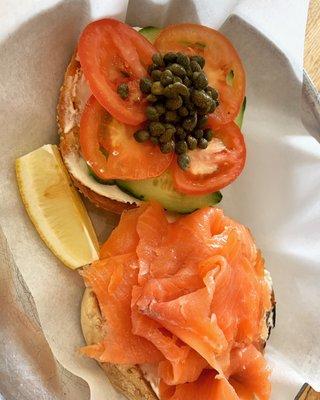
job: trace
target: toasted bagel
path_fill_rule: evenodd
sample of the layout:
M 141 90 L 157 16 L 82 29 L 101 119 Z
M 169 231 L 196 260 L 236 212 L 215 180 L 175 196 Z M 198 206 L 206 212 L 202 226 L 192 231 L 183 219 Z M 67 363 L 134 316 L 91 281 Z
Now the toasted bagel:
M 76 51 L 72 57 L 65 74 L 63 84 L 60 91 L 59 101 L 57 107 L 57 120 L 60 139 L 60 152 L 74 184 L 82 194 L 98 207 L 114 213 L 120 214 L 125 210 L 136 207 L 135 203 L 131 204 L 111 199 L 92 190 L 76 178 L 71 172 L 65 159 L 71 154 L 80 155 L 79 134 L 80 117 L 84 106 L 84 102 L 77 90 L 81 82 L 82 74 L 79 61 L 76 60 Z

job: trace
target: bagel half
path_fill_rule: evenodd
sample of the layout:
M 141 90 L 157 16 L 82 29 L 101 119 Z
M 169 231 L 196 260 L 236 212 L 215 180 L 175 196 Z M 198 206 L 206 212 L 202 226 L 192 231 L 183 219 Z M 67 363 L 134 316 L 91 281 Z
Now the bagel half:
M 117 187 L 113 187 L 116 195 L 113 197 L 119 197 L 122 201 L 117 200 L 101 194 L 93 189 L 77 178 L 70 167 L 70 156 L 77 160 L 81 159 L 79 139 L 80 125 L 80 118 L 86 102 L 90 94 L 89 88 L 84 80 L 79 61 L 76 58 L 76 53 L 74 53 L 68 66 L 65 74 L 63 84 L 60 90 L 60 94 L 57 109 L 57 119 L 60 142 L 59 146 L 62 157 L 74 184 L 82 194 L 98 207 L 114 213 L 120 214 L 124 211 L 137 206 L 138 201 L 126 194 L 121 192 Z M 88 175 L 87 179 L 91 178 L 92 184 L 97 187 L 108 189 L 107 185 L 102 185 L 96 182 Z
M 105 363 L 99 363 L 105 372 L 109 380 L 113 386 L 130 400 L 158 400 L 156 383 L 146 380 L 147 377 L 137 365 L 128 365 Z M 83 297 L 81 307 L 81 324 L 84 337 L 87 345 L 96 344 L 103 340 L 102 327 L 103 318 L 101 314 L 97 299 L 91 288 L 86 288 Z M 270 335 L 271 330 L 275 325 L 275 302 L 271 279 L 269 273 L 266 273 L 265 278 L 269 285 L 270 289 L 271 303 L 271 307 L 265 316 L 265 323 L 261 331 L 261 340 L 262 346 L 265 346 L 266 342 Z

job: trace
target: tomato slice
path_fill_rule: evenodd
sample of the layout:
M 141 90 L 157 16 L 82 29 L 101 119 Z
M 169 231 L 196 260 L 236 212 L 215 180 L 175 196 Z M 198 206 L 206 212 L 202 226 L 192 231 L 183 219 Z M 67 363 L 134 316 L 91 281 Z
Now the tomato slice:
M 83 72 L 93 94 L 99 102 L 113 117 L 122 122 L 131 125 L 137 125 L 146 120 L 145 112 L 146 102 L 143 98 L 139 86 L 139 79 L 147 74 L 147 67 L 152 61 L 152 56 L 156 51 L 152 44 L 148 42 L 145 38 L 129 26 L 119 21 L 112 19 L 103 19 L 91 23 L 85 28 L 81 35 L 78 46 L 78 54 Z M 129 95 L 127 99 L 123 100 L 117 92 L 117 86 L 122 83 L 126 83 L 129 87 Z
M 203 56 L 206 62 L 204 69 L 208 77 L 209 85 L 218 90 L 220 104 L 211 116 L 212 124 L 215 128 L 234 120 L 239 111 L 245 95 L 245 72 L 240 59 L 236 51 L 228 39 L 219 32 L 213 29 L 200 25 L 184 23 L 186 24 L 171 25 L 161 31 L 154 44 L 158 51 L 165 53 L 169 51 L 180 51 L 189 54 L 198 54 Z M 234 74 L 232 79 L 227 79 L 230 74 Z
M 185 171 L 180 168 L 175 161 L 172 163 L 174 183 L 176 190 L 183 193 L 195 195 L 205 194 L 217 191 L 228 185 L 238 177 L 244 167 L 246 155 L 246 149 L 243 136 L 239 128 L 234 122 L 230 122 L 214 132 L 214 137 L 206 149 L 197 149 L 188 153 L 191 159 L 189 169 Z
M 160 175 L 168 168 L 171 163 L 173 158 L 173 154 L 162 154 L 158 146 L 149 143 L 139 143 L 135 141 L 133 134 L 137 128 L 123 124 L 110 116 L 92 95 L 88 101 L 81 117 L 80 126 L 80 146 L 82 155 L 94 172 L 98 177 L 105 180 L 112 179 L 135 180 L 145 179 L 155 177 Z M 105 148 L 106 152 L 101 151 L 101 148 Z

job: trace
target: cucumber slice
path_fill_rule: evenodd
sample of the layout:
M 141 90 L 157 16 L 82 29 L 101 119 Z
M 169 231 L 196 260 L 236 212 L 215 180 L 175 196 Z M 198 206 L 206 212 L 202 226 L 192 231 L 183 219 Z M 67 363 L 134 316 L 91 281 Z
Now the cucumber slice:
M 219 192 L 198 196 L 187 195 L 177 192 L 173 187 L 173 181 L 170 172 L 165 172 L 160 176 L 155 178 L 136 181 L 125 181 L 117 180 L 116 183 L 121 190 L 140 200 L 148 201 L 151 200 L 155 200 L 162 204 L 168 211 L 183 213 L 189 213 L 202 207 L 214 205 L 220 202 L 222 198 L 222 194 Z
M 234 121 L 238 126 L 241 129 L 243 121 L 245 109 L 246 107 L 246 97 L 245 97 L 240 110 L 237 116 Z
M 148 40 L 153 44 L 160 33 L 161 29 L 155 27 L 149 26 L 139 30 L 140 35 L 141 34 Z
M 246 96 L 243 101 L 242 105 L 239 112 L 234 121 L 238 126 L 241 129 L 243 121 L 244 113 L 246 106 Z M 234 77 L 234 73 L 233 70 L 230 70 L 226 77 L 226 81 L 228 85 L 232 86 Z

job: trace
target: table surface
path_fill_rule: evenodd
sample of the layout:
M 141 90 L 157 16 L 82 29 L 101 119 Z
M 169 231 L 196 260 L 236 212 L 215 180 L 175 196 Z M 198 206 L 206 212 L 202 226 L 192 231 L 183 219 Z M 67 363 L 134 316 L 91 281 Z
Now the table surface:
M 308 19 L 306 31 L 306 35 L 304 57 L 304 67 L 314 84 L 318 91 L 320 91 L 320 0 L 310 0 Z M 320 394 L 313 391 L 313 389 L 308 386 L 303 391 L 300 395 L 299 400 L 320 400 Z
M 304 65 L 305 69 L 310 76 L 316 88 L 320 91 L 320 0 L 310 0 L 309 12 L 306 33 L 305 49 L 304 58 Z
M 304 57 L 304 67 L 314 84 L 318 91 L 320 91 L 320 0 L 310 0 L 307 28 L 306 29 L 306 35 Z M 303 392 L 299 398 L 299 400 L 320 400 L 320 394 L 315 392 L 308 386 Z

